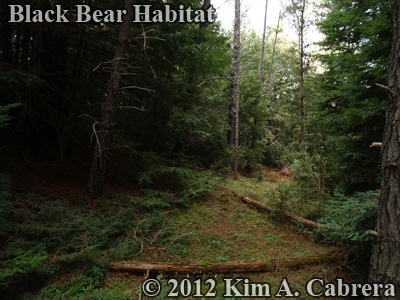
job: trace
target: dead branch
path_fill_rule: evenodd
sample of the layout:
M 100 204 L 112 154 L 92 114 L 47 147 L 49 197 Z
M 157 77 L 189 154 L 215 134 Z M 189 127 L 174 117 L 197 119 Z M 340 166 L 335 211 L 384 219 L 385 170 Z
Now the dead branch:
M 117 58 L 115 58 L 110 61 L 106 62 L 102 62 L 96 67 L 91 71 L 93 71 L 97 70 L 102 64 L 109 64 L 116 60 L 123 59 L 125 58 L 119 57 Z
M 156 92 L 153 90 L 137 86 L 127 86 L 125 87 L 121 87 L 120 90 L 127 89 L 138 89 L 147 91 L 152 92 Z
M 189 235 L 193 233 L 193 231 L 190 232 L 177 237 L 170 242 L 171 244 L 177 240 L 178 239 L 184 236 Z
M 117 108 L 132 109 L 140 110 L 141 111 L 146 112 L 149 110 L 139 108 L 134 106 L 117 106 Z
M 370 230 L 366 231 L 366 234 L 375 235 L 373 236 L 378 236 L 378 233 L 375 231 Z
M 376 86 L 386 89 L 390 91 L 389 87 L 383 85 L 378 83 L 375 83 Z
M 374 142 L 369 146 L 372 147 L 382 147 L 382 142 Z

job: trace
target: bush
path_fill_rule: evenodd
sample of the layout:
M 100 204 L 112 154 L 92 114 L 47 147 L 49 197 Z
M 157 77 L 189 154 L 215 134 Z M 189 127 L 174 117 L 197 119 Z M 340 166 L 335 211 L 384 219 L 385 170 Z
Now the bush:
M 373 236 L 366 234 L 366 230 L 373 230 L 376 225 L 378 207 L 379 191 L 358 192 L 353 196 L 349 197 L 336 193 L 334 199 L 329 202 L 329 206 L 324 217 L 318 221 L 325 226 L 318 232 L 327 240 L 332 241 L 340 245 L 345 245 L 355 252 L 357 258 L 363 258 L 362 262 L 368 262 L 362 267 L 369 268 L 369 259 L 371 251 Z
M 335 198 L 329 202 L 329 207 L 325 216 L 319 220 L 326 228 L 320 231 L 326 239 L 338 242 L 340 243 L 350 241 L 359 248 L 365 247 L 370 244 L 370 243 L 373 238 L 371 235 L 366 234 L 366 231 L 374 229 L 376 225 L 379 195 L 379 191 L 370 191 L 366 192 L 360 192 L 351 197 L 347 197 L 342 194 L 335 194 Z
M 288 181 L 281 181 L 275 190 L 271 190 L 268 195 L 271 201 L 271 203 L 278 211 L 282 211 L 289 209 L 294 213 L 305 218 L 315 220 L 322 216 L 327 205 L 327 201 L 331 198 L 325 185 L 326 173 L 325 159 L 318 155 L 311 157 L 306 155 L 304 162 L 301 158 L 301 154 L 297 154 L 293 160 L 290 169 L 295 173 L 294 182 Z

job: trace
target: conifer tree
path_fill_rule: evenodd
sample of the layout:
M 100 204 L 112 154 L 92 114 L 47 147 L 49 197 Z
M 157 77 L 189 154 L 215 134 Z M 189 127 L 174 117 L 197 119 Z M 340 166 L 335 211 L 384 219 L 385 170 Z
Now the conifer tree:
M 239 88 L 240 82 L 240 52 L 241 48 L 240 41 L 240 10 L 241 0 L 235 0 L 235 9 L 234 32 L 234 42 L 233 46 L 234 54 L 234 59 L 233 63 L 234 69 L 233 97 L 235 105 L 235 131 L 234 135 L 235 145 L 234 173 L 234 179 L 237 180 L 238 157 L 239 147 L 239 102 L 240 92 Z
M 110 143 L 111 131 L 113 126 L 113 122 L 116 109 L 116 104 L 121 78 L 121 71 L 125 54 L 129 39 L 131 25 L 133 18 L 133 6 L 134 0 L 125 0 L 125 8 L 127 12 L 123 18 L 123 22 L 121 25 L 116 49 L 113 61 L 111 63 L 111 71 L 105 100 L 102 107 L 100 118 L 97 129 L 95 127 L 95 133 L 96 141 L 91 169 L 88 191 L 90 198 L 96 198 L 102 195 L 104 181 L 106 172 L 107 156 L 108 148 Z
M 386 112 L 386 121 L 382 149 L 382 167 L 381 178 L 382 176 L 377 223 L 377 236 L 374 242 L 373 247 L 370 268 L 370 283 L 393 283 L 398 296 L 400 289 L 400 194 L 400 124 L 399 120 L 400 110 L 400 83 L 398 75 L 400 68 L 400 4 L 399 0 L 394 0 L 394 20 L 393 39 L 391 53 L 391 62 L 389 76 L 388 94 Z M 381 295 L 380 299 L 392 299 L 394 298 Z M 373 296 L 367 299 L 375 299 Z

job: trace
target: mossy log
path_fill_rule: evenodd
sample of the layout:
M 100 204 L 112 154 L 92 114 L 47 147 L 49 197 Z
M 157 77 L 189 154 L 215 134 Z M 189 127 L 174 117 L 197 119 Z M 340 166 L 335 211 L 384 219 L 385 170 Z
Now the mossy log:
M 267 206 L 261 204 L 247 197 L 241 195 L 233 190 L 227 189 L 228 190 L 235 195 L 235 197 L 241 200 L 242 202 L 252 206 L 262 211 L 268 212 L 269 213 L 273 212 L 277 212 L 277 210 Z M 301 223 L 309 228 L 313 229 L 316 228 L 322 228 L 323 226 L 319 223 L 306 219 L 299 217 L 287 212 L 283 212 L 284 217 L 287 219 L 300 222 Z
M 305 265 L 310 265 L 323 263 L 331 261 L 335 261 L 343 257 L 344 252 L 330 252 L 322 254 L 309 256 L 260 260 L 233 261 L 221 262 L 209 262 L 211 263 L 202 262 L 183 264 L 185 263 L 145 263 L 125 261 L 115 262 L 111 262 L 107 264 L 108 268 L 122 271 L 158 273 L 189 274 L 210 274 L 233 273 L 256 272 L 261 272 L 274 271 L 281 266 L 294 269 L 299 268 Z

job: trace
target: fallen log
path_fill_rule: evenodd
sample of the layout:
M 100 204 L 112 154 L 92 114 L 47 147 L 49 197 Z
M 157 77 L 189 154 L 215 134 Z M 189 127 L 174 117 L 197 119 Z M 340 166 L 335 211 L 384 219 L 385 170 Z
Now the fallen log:
M 282 266 L 290 268 L 299 268 L 305 265 L 311 265 L 338 260 L 344 256 L 344 252 L 332 252 L 316 255 L 300 257 L 284 258 L 261 260 L 232 261 L 222 262 L 212 262 L 208 263 L 204 262 L 191 263 L 187 264 L 181 263 L 145 263 L 125 261 L 115 262 L 111 262 L 107 264 L 108 268 L 116 270 L 146 273 L 146 272 L 153 273 L 193 274 L 208 274 L 233 273 L 258 272 L 275 271 L 278 267 Z
M 235 191 L 231 190 L 227 188 L 223 188 L 234 194 L 236 198 L 240 199 L 241 201 L 254 207 L 262 211 L 264 211 L 269 213 L 274 212 L 278 212 L 277 210 L 259 203 L 247 197 L 241 195 Z M 323 226 L 319 223 L 306 219 L 299 217 L 287 212 L 283 212 L 284 217 L 289 220 L 297 221 L 308 227 L 312 229 L 317 228 L 322 228 Z

